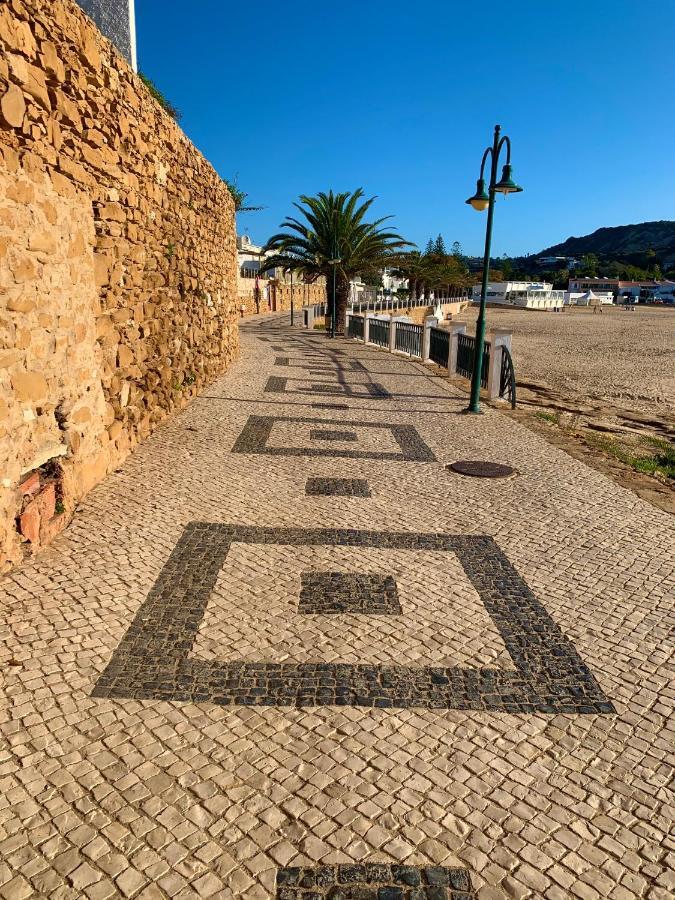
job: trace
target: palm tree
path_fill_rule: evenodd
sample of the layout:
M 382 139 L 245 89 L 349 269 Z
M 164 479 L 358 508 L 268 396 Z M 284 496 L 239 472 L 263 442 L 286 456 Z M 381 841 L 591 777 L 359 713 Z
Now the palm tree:
M 336 311 L 336 324 L 339 329 L 344 328 L 350 281 L 359 274 L 386 267 L 395 251 L 411 245 L 396 232 L 384 229 L 382 225 L 389 217 L 384 217 L 371 222 L 365 221 L 365 216 L 376 197 L 361 202 L 364 195 L 362 188 L 352 192 L 322 192 L 313 197 L 302 195 L 294 206 L 298 209 L 305 221 L 288 216 L 280 227 L 287 230 L 274 235 L 268 240 L 265 250 L 273 253 L 264 263 L 263 271 L 278 267 L 296 270 L 308 281 L 313 281 L 322 276 L 326 278 L 329 308 Z M 335 290 L 333 290 L 333 273 L 335 273 Z

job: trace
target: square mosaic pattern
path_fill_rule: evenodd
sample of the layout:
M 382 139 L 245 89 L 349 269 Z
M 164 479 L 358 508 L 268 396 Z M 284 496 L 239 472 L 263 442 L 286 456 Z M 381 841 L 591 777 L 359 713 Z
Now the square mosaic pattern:
M 383 576 L 376 574 L 355 574 L 340 572 L 310 572 L 301 573 L 301 589 L 298 608 L 299 614 L 344 614 L 349 613 L 379 615 L 384 614 L 402 615 L 396 583 L 392 576 Z
M 515 713 L 613 713 L 614 708 L 575 649 L 492 538 L 487 536 L 276 527 L 260 527 L 193 522 L 189 523 L 93 690 L 93 696 L 216 703 L 221 705 L 312 706 L 336 705 L 486 710 Z M 393 664 L 230 662 L 197 659 L 189 656 L 214 586 L 234 542 L 263 545 L 376 547 L 391 550 L 406 549 L 455 554 L 500 634 L 516 670 L 454 666 L 409 666 Z
M 292 362 L 290 356 L 276 356 L 274 365 L 304 369 L 313 372 L 332 372 L 349 370 L 353 371 L 366 372 L 367 370 L 363 363 L 357 360 L 350 360 L 345 362 L 338 360 L 330 361 L 321 353 L 317 358 L 317 362 Z
M 311 477 L 307 479 L 306 488 L 306 495 L 313 495 L 368 497 L 372 496 L 367 479 L 334 478 L 328 477 Z
M 251 453 L 284 456 L 325 456 L 358 459 L 369 459 L 422 462 L 434 462 L 436 458 L 414 427 L 410 425 L 377 423 L 360 421 L 340 421 L 302 417 L 263 416 L 251 415 L 232 448 L 233 453 Z M 282 447 L 268 446 L 269 438 L 275 423 L 294 423 L 316 425 L 329 425 L 356 428 L 384 430 L 390 432 L 400 449 L 400 453 L 323 447 Z
M 276 895 L 277 900 L 352 900 L 472 900 L 476 897 L 472 891 L 469 873 L 465 869 L 436 866 L 430 867 L 376 863 L 307 867 L 288 867 L 277 870 Z
M 347 442 L 356 442 L 358 439 L 356 432 L 350 431 L 332 430 L 310 429 L 310 440 L 338 441 Z
M 392 396 L 383 385 L 371 382 L 349 384 L 343 381 L 335 383 L 321 382 L 310 382 L 308 386 L 300 386 L 294 389 L 289 388 L 288 381 L 295 381 L 304 383 L 303 379 L 290 379 L 286 377 L 270 376 L 267 381 L 264 389 L 264 393 L 299 394 L 320 394 L 343 395 L 364 399 L 375 397 L 382 398 L 388 398 Z

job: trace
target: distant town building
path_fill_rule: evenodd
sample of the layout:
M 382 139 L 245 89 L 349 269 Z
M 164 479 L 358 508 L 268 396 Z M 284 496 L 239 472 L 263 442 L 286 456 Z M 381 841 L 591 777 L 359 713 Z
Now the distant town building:
M 543 256 L 537 258 L 535 261 L 537 266 L 543 269 L 573 269 L 580 265 L 580 260 L 574 257 L 562 256 Z
M 568 285 L 569 291 L 581 293 L 589 291 L 597 292 L 610 292 L 615 300 L 620 301 L 649 302 L 658 301 L 666 303 L 675 302 L 675 282 L 663 280 L 658 281 L 654 280 L 634 281 L 596 277 L 584 276 L 570 279 Z
M 75 0 L 78 4 L 96 24 L 105 37 L 110 40 L 127 60 L 135 71 L 137 71 L 135 18 L 134 0 Z

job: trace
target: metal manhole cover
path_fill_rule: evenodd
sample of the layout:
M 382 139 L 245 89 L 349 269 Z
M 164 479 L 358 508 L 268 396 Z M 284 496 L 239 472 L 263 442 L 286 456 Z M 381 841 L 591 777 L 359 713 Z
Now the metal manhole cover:
M 514 474 L 516 469 L 506 465 L 487 461 L 473 460 L 461 460 L 446 466 L 446 469 L 450 470 L 462 475 L 468 476 L 488 478 L 504 478 Z

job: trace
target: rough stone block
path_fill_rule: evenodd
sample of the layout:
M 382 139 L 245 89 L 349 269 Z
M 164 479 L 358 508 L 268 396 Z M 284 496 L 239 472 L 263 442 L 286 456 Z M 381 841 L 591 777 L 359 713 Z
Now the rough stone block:
M 40 373 L 34 372 L 14 373 L 11 379 L 17 400 L 21 402 L 38 401 L 46 397 L 48 392 L 48 385 L 45 377 Z
M 23 123 L 26 110 L 26 105 L 23 92 L 17 85 L 10 84 L 7 90 L 0 101 L 0 111 L 5 122 L 12 128 L 20 128 Z
M 19 524 L 20 534 L 32 544 L 36 545 L 39 544 L 40 530 L 40 514 L 39 507 L 34 500 L 24 510 L 20 515 Z

